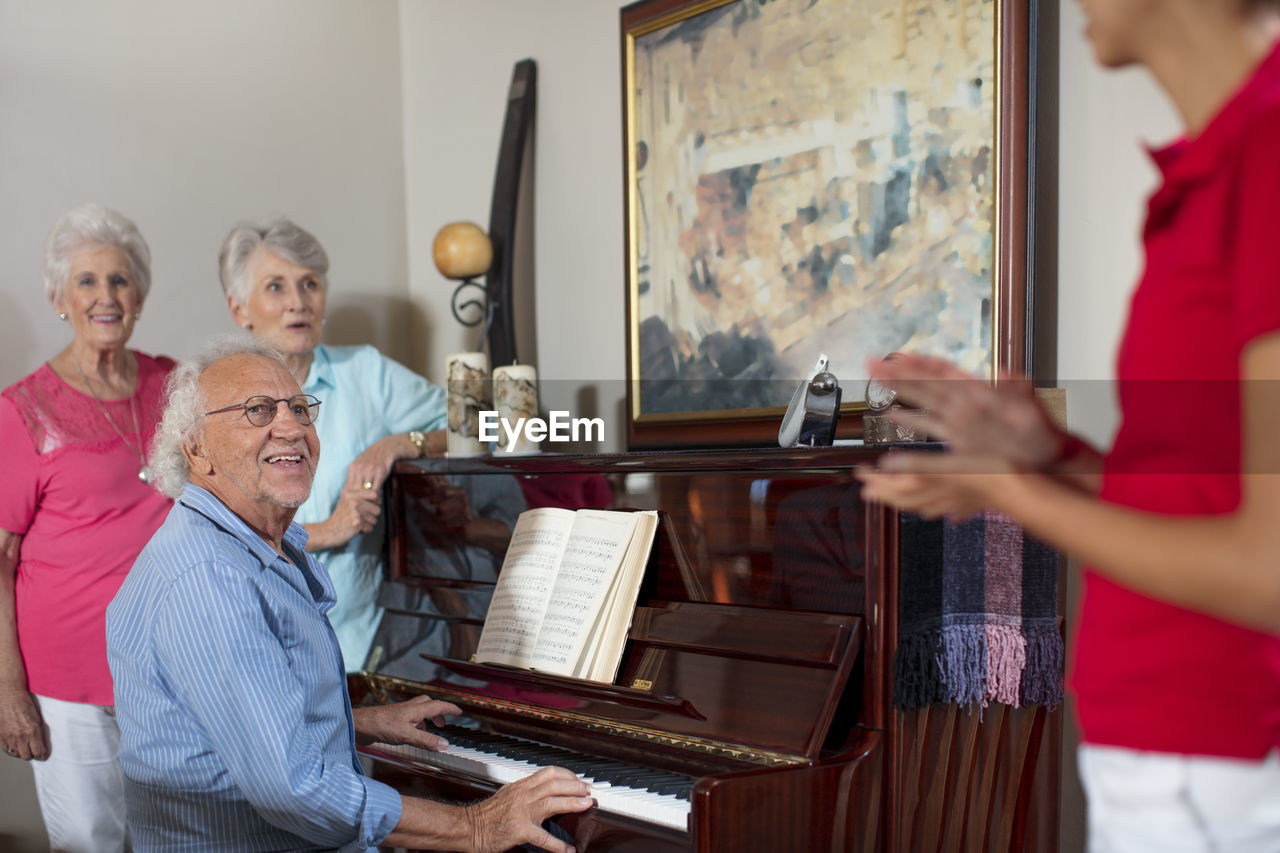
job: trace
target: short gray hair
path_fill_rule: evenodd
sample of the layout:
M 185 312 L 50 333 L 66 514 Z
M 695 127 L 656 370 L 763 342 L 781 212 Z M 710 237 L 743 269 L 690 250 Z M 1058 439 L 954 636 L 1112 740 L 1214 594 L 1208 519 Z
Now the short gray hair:
M 156 487 L 171 498 L 179 498 L 189 480 L 190 470 L 183 448 L 198 432 L 197 426 L 207 410 L 207 403 L 200 385 L 201 376 L 212 364 L 224 358 L 241 354 L 256 354 L 286 365 L 279 351 L 241 332 L 212 336 L 198 355 L 179 364 L 169 375 L 165 388 L 167 402 L 161 422 L 156 430 L 150 461 Z
M 56 301 L 68 284 L 72 256 L 80 250 L 98 248 L 113 248 L 122 251 L 129 263 L 133 280 L 137 288 L 141 302 L 145 302 L 151 280 L 150 262 L 151 256 L 149 248 L 134 222 L 119 212 L 97 204 L 87 203 L 72 209 L 57 220 L 46 241 L 44 251 L 44 291 L 50 302 Z
M 323 247 L 313 235 L 282 216 L 267 227 L 250 224 L 241 224 L 232 229 L 224 241 L 219 254 L 219 270 L 221 283 L 225 294 L 238 304 L 244 305 L 249 297 L 251 284 L 248 279 L 248 260 L 259 247 L 265 248 L 285 261 L 312 271 L 323 288 L 328 288 L 327 274 L 329 269 L 329 260 Z

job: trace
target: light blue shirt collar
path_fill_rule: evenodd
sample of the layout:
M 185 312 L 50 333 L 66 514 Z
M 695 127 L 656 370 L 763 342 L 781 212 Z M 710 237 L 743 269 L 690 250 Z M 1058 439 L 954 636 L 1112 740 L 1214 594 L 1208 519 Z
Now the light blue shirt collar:
M 330 357 L 324 345 L 318 345 L 313 352 L 312 360 L 303 390 L 307 393 L 314 393 L 324 388 L 331 389 L 336 387 L 336 379 Z

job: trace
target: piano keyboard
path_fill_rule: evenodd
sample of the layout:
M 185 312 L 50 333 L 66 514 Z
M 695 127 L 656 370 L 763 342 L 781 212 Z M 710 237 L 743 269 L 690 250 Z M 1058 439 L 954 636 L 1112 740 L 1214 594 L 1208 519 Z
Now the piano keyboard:
M 468 777 L 504 784 L 525 778 L 545 766 L 560 766 L 571 770 L 594 786 L 591 794 L 603 811 L 687 832 L 693 778 L 592 756 L 521 739 L 454 726 L 430 730 L 448 739 L 450 746 L 444 751 L 430 751 L 407 745 L 373 744 L 372 749 L 411 758 L 414 762 L 457 772 Z

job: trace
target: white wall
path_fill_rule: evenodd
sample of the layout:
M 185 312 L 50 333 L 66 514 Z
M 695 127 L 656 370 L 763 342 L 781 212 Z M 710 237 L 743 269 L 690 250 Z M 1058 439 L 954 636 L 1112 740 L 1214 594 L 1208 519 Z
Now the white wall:
M 190 356 L 208 333 L 231 328 L 217 280 L 216 255 L 223 236 L 239 220 L 289 215 L 320 238 L 331 255 L 333 284 L 326 338 L 337 342 L 374 341 L 392 355 L 408 358 L 407 268 L 397 5 L 391 0 L 220 0 L 208 3 L 156 0 L 0 0 L 0 259 L 0 388 L 24 375 L 61 349 L 70 337 L 41 293 L 42 244 L 58 214 L 89 199 L 116 207 L 135 219 L 152 247 L 154 285 L 132 344 L 146 351 Z M 46 849 L 26 764 L 0 757 L 0 850 Z
M 460 218 L 487 224 L 507 89 L 515 62 L 533 57 L 538 67 L 532 216 L 521 220 L 521 228 L 532 228 L 537 282 L 525 268 L 516 286 L 536 285 L 536 353 L 528 354 L 525 339 L 518 341 L 522 358 L 538 367 L 543 408 L 569 409 L 579 416 L 603 416 L 612 430 L 610 449 L 622 449 L 625 430 L 621 405 L 625 367 L 623 213 L 618 7 L 616 0 L 542 0 L 520 3 L 497 0 L 401 0 L 401 51 L 404 58 L 404 118 L 411 299 L 422 304 L 447 297 L 451 288 L 431 262 L 431 240 L 441 225 Z M 445 315 L 445 324 L 433 328 L 424 354 L 428 376 L 440 381 L 447 353 L 475 347 L 476 336 Z M 599 403 L 593 412 L 579 385 L 595 385 Z
M 220 0 L 214 4 L 156 0 L 0 0 L 0 256 L 6 263 L 0 286 L 0 386 L 7 385 L 58 351 L 70 338 L 41 293 L 42 243 L 55 218 L 76 203 L 93 200 L 118 208 L 137 222 L 153 251 L 153 290 L 132 343 L 145 351 L 192 355 L 207 333 L 231 328 L 217 280 L 216 257 L 222 238 L 239 219 L 263 220 L 286 214 L 321 238 L 332 261 L 328 338 L 334 341 L 371 340 L 407 358 L 406 268 L 398 19 L 394 1 L 292 0 Z
M 1071 425 L 1101 444 L 1109 441 L 1117 419 L 1112 383 L 1115 351 L 1141 261 L 1140 231 L 1147 196 L 1156 186 L 1157 172 L 1139 143 L 1163 144 L 1180 133 L 1177 118 L 1145 71 L 1106 72 L 1098 67 L 1083 36 L 1084 19 L 1077 3 L 1062 3 L 1060 41 L 1058 360 L 1060 378 L 1068 390 L 1068 412 Z

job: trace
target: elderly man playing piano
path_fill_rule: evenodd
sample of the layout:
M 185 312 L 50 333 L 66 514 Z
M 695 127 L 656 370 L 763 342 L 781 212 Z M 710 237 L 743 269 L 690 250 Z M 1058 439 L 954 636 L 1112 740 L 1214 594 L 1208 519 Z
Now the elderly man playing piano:
M 171 374 L 170 397 L 152 459 L 160 484 L 177 502 L 130 572 L 107 614 L 108 657 L 115 685 L 128 820 L 135 850 L 255 851 L 313 849 L 365 850 L 381 845 L 449 850 L 501 851 L 527 842 L 557 853 L 573 850 L 540 827 L 551 815 L 590 808 L 589 786 L 563 768 L 546 768 L 471 806 L 454 806 L 406 797 L 362 774 L 355 748 L 357 738 L 443 749 L 443 740 L 420 729 L 419 723 L 459 711 L 455 706 L 423 697 L 395 705 L 352 710 L 346 693 L 343 661 L 326 613 L 334 604 L 334 586 L 324 567 L 305 552 L 306 533 L 292 518 L 308 495 L 320 450 L 313 422 L 320 401 L 305 395 L 277 353 L 253 342 L 223 341 Z

